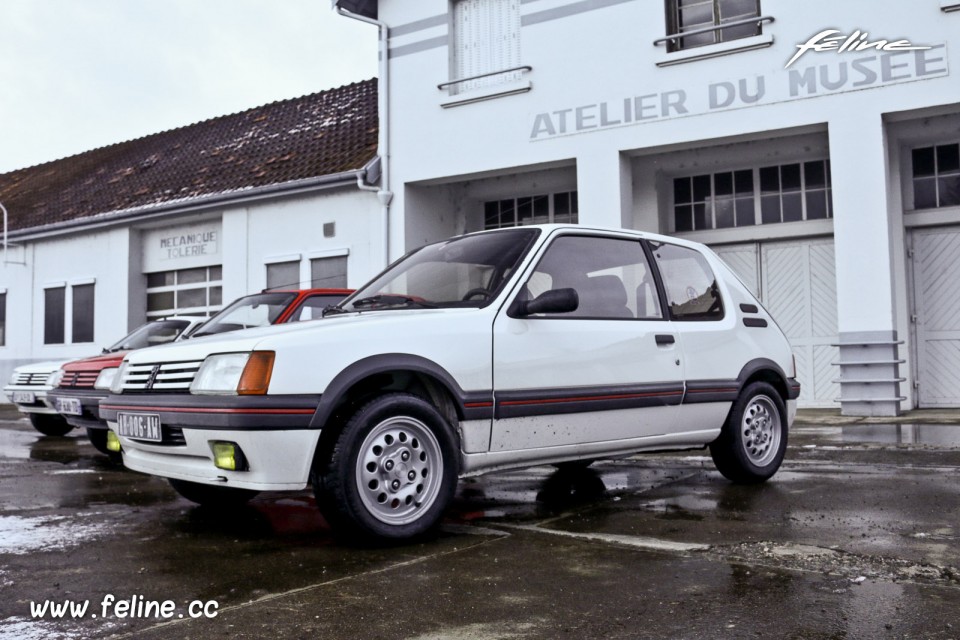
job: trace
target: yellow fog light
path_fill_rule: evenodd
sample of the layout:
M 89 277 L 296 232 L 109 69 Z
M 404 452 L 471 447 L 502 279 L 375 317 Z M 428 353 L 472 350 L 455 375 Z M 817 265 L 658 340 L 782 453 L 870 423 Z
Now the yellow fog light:
M 217 468 L 233 471 L 244 471 L 248 469 L 247 461 L 238 444 L 232 442 L 214 441 L 210 443 L 214 458 L 214 463 Z
M 114 431 L 108 429 L 106 439 L 106 447 L 109 451 L 118 453 L 121 452 L 121 444 L 119 438 Z

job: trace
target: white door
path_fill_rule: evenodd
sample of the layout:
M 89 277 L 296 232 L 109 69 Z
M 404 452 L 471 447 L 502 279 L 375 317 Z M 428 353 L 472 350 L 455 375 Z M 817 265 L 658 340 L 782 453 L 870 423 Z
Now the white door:
M 833 363 L 839 360 L 839 348 L 830 345 L 838 342 L 835 261 L 833 239 L 823 239 L 757 243 L 716 247 L 716 252 L 760 299 L 790 341 L 797 361 L 797 377 L 802 385 L 798 407 L 838 407 L 835 401 L 840 395 L 839 385 L 833 381 L 839 377 L 839 369 Z
M 665 320 L 642 245 L 637 239 L 591 237 L 569 234 L 555 238 L 517 296 L 522 300 L 534 300 L 544 292 L 572 288 L 579 293 L 579 307 L 572 313 L 519 314 L 507 307 L 501 311 L 494 324 L 494 391 L 496 410 L 490 450 L 494 452 L 623 440 L 671 433 L 679 428 L 674 419 L 683 394 L 683 367 L 680 356 L 680 336 L 674 323 Z
M 960 229 L 940 229 L 914 231 L 912 238 L 913 246 L 913 266 L 919 396 L 919 407 L 960 407 L 960 286 Z

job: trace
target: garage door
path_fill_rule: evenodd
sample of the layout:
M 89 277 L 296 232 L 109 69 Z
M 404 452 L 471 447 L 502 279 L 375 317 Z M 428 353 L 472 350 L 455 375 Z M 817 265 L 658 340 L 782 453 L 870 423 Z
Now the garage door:
M 920 407 L 960 407 L 960 289 L 957 284 L 960 280 L 960 228 L 915 231 L 912 236 L 914 293 L 916 324 L 918 399 Z
M 839 375 L 839 369 L 832 364 L 839 359 L 838 347 L 829 346 L 838 341 L 834 244 L 832 239 L 756 243 L 718 247 L 716 251 L 760 299 L 790 340 L 797 362 L 798 378 L 803 384 L 798 406 L 836 408 L 840 393 L 839 385 L 833 382 Z

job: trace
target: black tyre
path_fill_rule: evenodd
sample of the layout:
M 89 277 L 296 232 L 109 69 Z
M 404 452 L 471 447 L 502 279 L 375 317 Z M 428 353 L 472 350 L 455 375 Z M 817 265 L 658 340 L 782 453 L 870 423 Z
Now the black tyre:
M 34 428 L 41 433 L 48 436 L 62 436 L 70 432 L 73 428 L 65 419 L 58 415 L 30 413 L 29 416 L 30 421 Z
M 215 508 L 229 508 L 241 506 L 257 495 L 258 491 L 230 487 L 209 485 L 174 479 L 169 479 L 170 484 L 178 494 L 190 501 L 205 506 Z
M 436 524 L 454 493 L 458 479 L 459 463 L 457 440 L 453 429 L 433 406 L 421 398 L 408 394 L 396 393 L 381 396 L 363 405 L 352 414 L 327 448 L 319 451 L 311 476 L 318 505 L 336 532 L 366 539 L 399 540 L 422 535 Z
M 735 483 L 746 484 L 763 482 L 775 474 L 782 462 L 787 446 L 788 433 L 785 407 L 781 396 L 773 386 L 764 382 L 755 382 L 746 386 L 733 406 L 718 438 L 710 446 L 711 455 L 717 469 L 728 479 Z
M 108 456 L 113 462 L 122 462 L 122 453 L 108 450 L 107 443 L 108 429 L 86 428 L 87 437 L 96 450 Z

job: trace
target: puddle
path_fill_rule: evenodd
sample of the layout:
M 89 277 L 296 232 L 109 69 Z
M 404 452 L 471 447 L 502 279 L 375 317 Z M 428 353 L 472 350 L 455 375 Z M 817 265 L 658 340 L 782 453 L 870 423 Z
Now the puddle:
M 78 519 L 56 516 L 21 517 L 17 516 L 0 516 L 0 553 L 26 554 L 38 551 L 60 550 L 87 542 L 99 535 L 107 529 L 106 525 L 92 522 L 86 523 Z
M 960 447 L 960 426 L 948 425 L 916 424 L 878 424 L 874 425 L 854 425 L 841 427 L 840 441 L 846 443 L 910 444 L 919 444 L 943 447 Z

